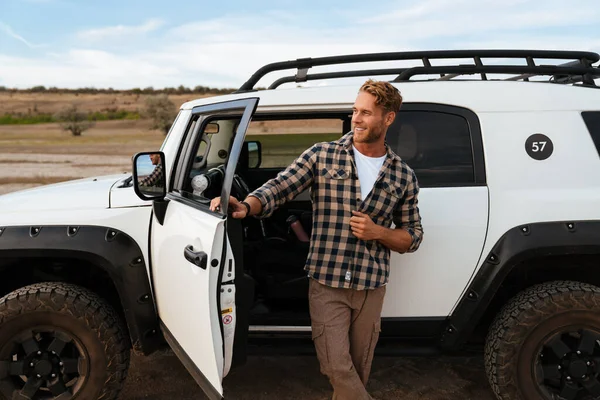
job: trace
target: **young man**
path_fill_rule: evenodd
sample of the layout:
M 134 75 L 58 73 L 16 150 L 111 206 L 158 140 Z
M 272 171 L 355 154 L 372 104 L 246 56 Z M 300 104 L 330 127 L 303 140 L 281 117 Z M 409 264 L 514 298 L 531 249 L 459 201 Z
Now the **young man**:
M 309 277 L 309 303 L 313 338 L 322 372 L 327 375 L 334 390 L 333 400 L 354 400 L 371 399 L 366 389 L 375 347 L 379 337 L 381 313 L 389 274 L 390 250 L 401 253 L 417 251 L 424 236 L 418 206 L 419 189 L 415 173 L 387 145 L 385 139 L 387 130 L 393 122 L 402 103 L 402 97 L 394 86 L 386 82 L 368 80 L 362 86 L 354 103 L 352 120 L 353 130 L 338 140 L 330 143 L 317 143 L 307 150 L 285 170 L 253 192 L 242 203 L 231 196 L 230 203 L 233 218 L 244 218 L 250 215 L 260 218 L 270 217 L 275 209 L 310 187 L 313 206 L 313 223 L 310 246 L 305 268 Z M 211 210 L 218 210 L 220 198 L 211 200 Z

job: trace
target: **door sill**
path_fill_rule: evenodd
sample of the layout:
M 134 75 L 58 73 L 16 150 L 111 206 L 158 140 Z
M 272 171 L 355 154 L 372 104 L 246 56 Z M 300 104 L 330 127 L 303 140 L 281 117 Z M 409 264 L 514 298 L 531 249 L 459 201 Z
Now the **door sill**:
M 252 325 L 248 328 L 250 333 L 261 332 L 312 332 L 311 326 L 299 326 L 277 325 Z

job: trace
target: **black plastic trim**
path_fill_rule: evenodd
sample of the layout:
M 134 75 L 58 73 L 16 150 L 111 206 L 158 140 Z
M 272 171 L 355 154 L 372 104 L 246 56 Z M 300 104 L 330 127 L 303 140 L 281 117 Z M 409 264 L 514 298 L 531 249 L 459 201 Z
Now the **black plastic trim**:
M 503 235 L 485 257 L 485 260 L 454 311 L 447 321 L 441 340 L 441 347 L 447 350 L 456 349 L 467 341 L 503 282 L 515 266 L 530 259 L 546 256 L 553 256 L 575 254 L 583 255 L 600 254 L 600 221 L 559 221 L 555 222 L 533 223 L 514 227 Z
M 444 328 L 444 325 L 447 319 L 446 317 L 383 317 L 381 324 L 382 328 L 381 337 L 390 337 L 406 339 L 418 339 L 439 338 Z
M 166 214 L 167 208 L 168 208 L 169 200 L 167 199 L 163 199 L 161 200 L 154 200 L 153 203 L 152 208 L 153 206 L 153 212 L 156 217 L 157 221 L 160 225 L 163 225 Z
M 210 400 L 220 400 L 225 399 L 198 368 L 175 338 L 162 321 L 160 321 L 160 327 L 167 342 L 184 366 L 188 371 Z
M 149 354 L 157 348 L 161 341 L 158 332 L 158 319 L 143 254 L 137 242 L 124 232 L 109 227 L 95 226 L 39 225 L 34 227 L 26 226 L 13 226 L 3 227 L 3 233 L 0 239 L 0 257 L 23 258 L 44 258 L 57 257 L 84 260 L 90 262 L 106 271 L 117 289 L 125 316 L 134 350 Z M 40 228 L 34 236 L 30 234 L 36 228 Z

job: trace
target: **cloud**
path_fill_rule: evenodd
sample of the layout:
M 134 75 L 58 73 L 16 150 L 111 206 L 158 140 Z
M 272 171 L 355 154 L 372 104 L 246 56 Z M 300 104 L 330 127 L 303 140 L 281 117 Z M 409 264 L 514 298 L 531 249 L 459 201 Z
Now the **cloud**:
M 8 25 L 0 21 L 0 30 L 4 32 L 7 35 L 23 43 L 28 46 L 28 47 L 34 49 L 32 48 L 40 47 L 40 45 L 37 45 L 33 44 L 18 34 Z
M 169 86 L 178 71 L 165 65 L 153 64 L 138 56 L 129 57 L 119 56 L 103 51 L 80 49 L 74 49 L 65 53 L 53 54 L 32 62 L 30 58 L 4 56 L 0 55 L 0 77 L 9 77 L 13 78 L 3 80 L 1 84 L 6 86 L 27 87 L 38 85 L 62 87 L 69 87 L 126 88 L 150 86 L 162 87 Z
M 401 32 L 401 38 L 412 40 L 421 40 L 429 38 L 451 38 L 467 35 L 474 35 L 478 36 L 489 33 L 527 32 L 530 37 L 540 35 L 542 30 L 580 27 L 587 25 L 594 26 L 600 17 L 600 12 L 591 0 L 575 0 L 567 3 L 555 0 L 548 0 L 540 7 L 540 1 L 522 0 L 504 1 L 500 2 L 491 0 L 426 0 L 413 7 L 400 8 L 365 19 L 361 19 L 359 23 L 365 26 L 377 25 L 383 37 L 389 32 Z M 578 44 L 573 42 L 571 46 Z
M 126 36 L 145 34 L 156 30 L 165 24 L 161 19 L 150 19 L 143 24 L 135 26 L 119 25 L 81 31 L 76 34 L 79 39 L 89 41 L 94 41 L 112 38 L 118 38 L 120 39 Z
M 367 13 L 363 10 L 346 8 L 333 15 L 322 16 L 309 10 L 300 12 L 274 11 L 240 15 L 233 14 L 191 22 L 170 28 L 161 19 L 150 19 L 139 25 L 122 25 L 82 31 L 75 35 L 75 42 L 65 50 L 54 48 L 53 53 L 35 58 L 0 56 L 0 84 L 7 86 L 28 87 L 38 85 L 68 87 L 96 86 L 116 88 L 186 86 L 238 87 L 259 68 L 267 63 L 307 57 L 398 51 L 475 48 L 520 48 L 600 51 L 600 41 L 592 28 L 600 16 L 592 1 L 574 0 L 567 4 L 556 0 L 547 0 L 542 9 L 538 2 L 527 0 L 506 0 L 500 3 L 489 0 L 425 0 L 416 5 L 393 7 L 380 3 L 370 6 L 374 11 Z M 398 63 L 361 64 L 311 68 L 310 73 L 349 69 L 398 66 Z M 278 77 L 296 73 L 292 70 L 269 74 L 258 86 L 266 86 Z M 416 65 L 416 62 L 404 62 L 402 66 Z

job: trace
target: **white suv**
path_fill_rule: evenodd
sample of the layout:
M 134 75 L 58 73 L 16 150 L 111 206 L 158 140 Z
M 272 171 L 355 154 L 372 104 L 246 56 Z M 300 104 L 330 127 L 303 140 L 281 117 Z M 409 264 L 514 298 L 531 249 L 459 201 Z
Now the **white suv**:
M 383 310 L 382 336 L 429 351 L 456 352 L 468 345 L 485 345 L 486 370 L 498 399 L 600 399 L 600 92 L 594 82 L 600 75 L 599 54 L 573 51 L 473 50 L 352 55 L 281 62 L 262 67 L 235 94 L 201 99 L 184 104 L 159 153 L 135 155 L 132 176 L 109 176 L 54 185 L 0 196 L 0 347 L 0 399 L 115 399 L 127 371 L 130 350 L 149 354 L 165 339 L 211 399 L 222 399 L 222 381 L 232 367 L 244 361 L 248 337 L 257 334 L 284 335 L 291 333 L 310 336 L 306 274 L 303 267 L 309 245 L 299 231 L 311 234 L 311 202 L 305 192 L 265 219 L 236 220 L 209 210 L 209 198 L 242 197 L 281 171 L 313 142 L 334 140 L 350 130 L 351 108 L 360 84 L 332 86 L 333 79 L 391 75 L 406 101 L 387 135 L 387 142 L 415 171 L 421 187 L 420 206 L 425 238 L 418 253 L 392 255 L 390 279 Z M 386 68 L 307 73 L 313 67 L 384 61 Z M 267 73 L 298 68 L 294 76 L 278 78 L 266 91 L 254 88 Z M 294 87 L 297 82 L 328 79 L 326 87 Z M 390 63 L 401 61 L 420 62 L 421 66 L 388 68 Z

